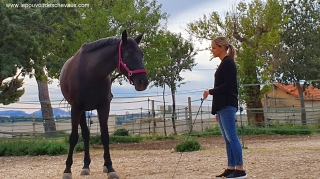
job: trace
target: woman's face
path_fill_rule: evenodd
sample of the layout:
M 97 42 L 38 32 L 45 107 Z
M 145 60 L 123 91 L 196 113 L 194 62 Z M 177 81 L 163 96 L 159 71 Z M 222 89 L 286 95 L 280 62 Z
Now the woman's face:
M 213 53 L 214 57 L 220 57 L 220 55 L 221 55 L 224 50 L 225 52 L 225 48 L 223 46 L 219 46 L 217 45 L 213 42 L 212 41 L 211 48 L 211 52 Z

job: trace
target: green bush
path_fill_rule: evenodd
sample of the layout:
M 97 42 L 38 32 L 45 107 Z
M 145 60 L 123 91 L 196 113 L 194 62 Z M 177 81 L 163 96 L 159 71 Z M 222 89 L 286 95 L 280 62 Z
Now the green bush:
M 176 151 L 179 152 L 185 152 L 196 151 L 200 150 L 201 146 L 200 142 L 194 139 L 190 139 L 192 140 L 188 140 L 180 142 L 176 147 Z
M 7 147 L 5 143 L 4 145 L 4 142 L 0 142 L 0 156 L 5 156 L 5 152 Z
M 220 130 L 219 125 L 215 125 L 211 126 L 207 126 L 203 132 L 199 132 L 195 131 L 190 133 L 189 132 L 182 134 L 185 136 L 200 137 L 216 136 L 220 136 L 221 135 L 221 131 Z
M 97 135 L 93 136 L 90 136 L 90 145 L 102 145 L 101 139 L 101 135 Z
M 0 144 L 0 156 L 17 156 L 28 155 L 32 156 L 41 155 L 58 155 L 67 153 L 68 149 L 68 147 L 63 141 L 53 140 L 52 141 L 48 140 L 39 140 L 41 141 L 33 140 L 12 140 L 10 141 L 1 141 Z
M 273 133 L 283 135 L 308 135 L 312 133 L 312 129 L 311 129 L 307 126 L 303 126 L 287 125 L 283 125 L 281 126 L 277 126 L 274 130 L 273 128 Z
M 185 136 L 189 136 L 189 135 L 193 137 L 203 137 L 214 136 L 221 135 L 220 131 L 219 133 L 212 132 L 208 132 L 204 131 L 206 132 L 196 132 L 186 133 L 182 134 Z
M 142 141 L 143 140 L 142 137 L 136 136 L 121 136 L 109 135 L 109 142 L 110 144 L 121 143 L 138 143 Z M 102 145 L 101 139 L 101 135 L 93 135 L 95 136 L 90 136 L 90 139 L 89 144 L 92 145 Z M 80 143 L 83 143 L 83 141 L 82 137 L 79 137 L 77 145 Z M 67 144 L 69 144 L 69 138 L 65 138 L 64 141 Z M 80 146 L 76 146 L 75 149 L 77 151 L 76 147 L 79 147 L 81 147 Z M 82 149 L 78 148 L 79 150 L 80 152 L 81 150 Z
M 247 126 L 243 127 L 243 131 L 241 127 L 237 127 L 237 131 L 239 135 L 308 135 L 313 133 L 313 129 L 311 127 L 307 126 L 303 126 L 288 124 L 283 125 L 279 124 L 275 125 L 271 126 L 273 127 L 263 127 Z
M 238 135 L 272 135 L 273 133 L 268 128 L 260 127 L 246 126 L 242 128 L 244 129 L 242 129 L 241 125 L 240 127 L 237 127 L 237 131 Z
M 62 142 L 58 143 L 51 143 L 49 147 L 47 149 L 47 154 L 50 155 L 56 155 L 67 154 L 68 152 L 68 147 L 65 143 L 61 143 Z
M 45 155 L 49 153 L 47 153 L 48 148 L 50 145 L 51 144 L 45 141 L 36 141 L 33 145 L 29 147 L 28 151 L 28 155 L 33 156 L 41 155 Z
M 118 129 L 115 131 L 113 135 L 116 136 L 129 136 L 129 131 L 128 130 L 124 128 L 119 128 L 121 129 Z
M 205 135 L 210 136 L 217 136 L 221 135 L 221 133 L 220 128 L 218 124 L 217 124 L 213 126 L 209 126 L 205 128 L 205 132 L 208 133 Z
M 112 136 L 111 134 L 109 141 L 110 144 L 123 143 L 138 143 L 142 141 L 142 138 L 137 136 L 133 137 L 129 136 Z
M 81 152 L 79 151 L 84 151 L 84 142 L 78 142 L 75 147 L 75 151 Z
M 205 132 L 215 133 L 219 135 L 221 135 L 220 128 L 218 124 L 212 126 L 208 126 L 205 128 Z
M 155 140 L 159 141 L 168 140 L 173 140 L 174 138 L 174 136 L 169 135 L 171 136 L 169 136 L 159 135 L 155 137 Z
M 4 156 L 19 156 L 28 155 L 28 147 L 31 146 L 32 146 L 30 142 L 22 141 L 24 142 L 15 140 L 13 141 L 9 141 L 5 144 L 4 148 L 5 146 Z M 1 149 L 2 147 L 2 146 L 0 147 Z
M 89 137 L 91 138 L 90 139 L 89 144 L 92 145 L 102 145 L 101 138 L 100 140 L 100 135 L 93 135 Z M 80 143 L 83 142 L 83 139 L 80 133 L 79 135 L 78 142 L 76 143 Z M 67 137 L 65 137 L 64 140 L 65 143 L 69 144 L 69 136 Z

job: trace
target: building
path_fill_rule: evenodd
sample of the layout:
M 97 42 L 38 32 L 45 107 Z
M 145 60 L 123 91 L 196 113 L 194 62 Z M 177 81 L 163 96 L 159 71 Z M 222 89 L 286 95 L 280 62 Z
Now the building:
M 285 85 L 277 83 L 273 85 L 273 89 L 269 92 L 265 94 L 265 98 L 262 99 L 262 103 L 264 108 L 265 117 L 270 120 L 275 120 L 296 122 L 300 121 L 301 117 L 301 101 L 299 93 L 297 86 L 293 85 Z M 307 117 L 307 121 L 312 122 L 312 121 L 316 123 L 320 120 L 320 90 L 309 85 L 303 93 L 305 106 Z

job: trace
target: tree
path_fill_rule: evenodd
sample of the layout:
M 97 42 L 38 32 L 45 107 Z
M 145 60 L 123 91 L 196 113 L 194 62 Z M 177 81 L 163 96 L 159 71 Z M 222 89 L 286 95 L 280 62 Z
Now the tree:
M 73 32 L 77 30 L 78 25 L 76 25 L 71 21 L 77 17 L 81 18 L 76 9 L 56 8 L 7 8 L 7 14 L 4 18 L 17 23 L 12 26 L 13 32 L 18 32 L 17 37 L 12 38 L 13 34 L 9 34 L 8 42 L 10 46 L 5 57 L 10 59 L 10 47 L 13 52 L 17 52 L 18 55 L 13 55 L 11 58 L 17 60 L 8 62 L 8 66 L 11 66 L 11 71 L 15 71 L 21 67 L 23 76 L 27 75 L 35 77 L 38 85 L 39 97 L 41 106 L 42 116 L 45 122 L 44 126 L 46 131 L 55 131 L 55 126 L 53 113 L 48 90 L 48 75 L 54 77 L 59 70 L 57 70 L 58 64 L 63 62 L 72 55 L 73 51 L 72 52 L 62 43 L 65 41 L 72 40 Z M 45 1 L 34 0 L 22 1 L 17 0 L 12 3 L 44 3 Z M 67 0 L 62 0 L 58 3 L 67 3 Z M 4 33 L 10 33 L 10 29 L 9 31 Z M 18 48 L 20 51 L 16 51 Z
M 279 48 L 279 55 L 276 56 L 275 62 L 276 66 L 275 71 L 277 81 L 284 84 L 295 84 L 297 87 L 299 92 L 301 107 L 301 121 L 303 125 L 307 124 L 306 117 L 306 113 L 304 101 L 305 90 L 310 84 L 314 87 L 320 87 L 319 81 L 314 81 L 320 78 L 319 70 L 320 68 L 319 58 L 320 60 L 320 53 L 319 49 L 320 43 L 320 14 L 316 0 L 305 0 L 291 1 L 287 0 L 285 3 L 285 14 L 287 14 L 286 23 L 284 26 L 284 30 L 281 37 L 282 41 L 282 48 Z
M 144 48 L 144 58 L 147 59 L 151 59 L 146 62 L 145 67 L 147 69 L 151 69 L 149 70 L 148 71 L 148 75 L 147 75 L 150 82 L 151 83 L 156 80 L 159 84 L 159 86 L 163 87 L 163 100 L 164 108 L 163 119 L 165 119 L 166 112 L 165 89 L 165 85 L 164 81 L 165 79 L 162 75 L 161 77 L 162 72 L 157 70 L 158 68 L 171 65 L 170 64 L 170 59 L 166 58 L 168 57 L 167 50 L 172 46 L 170 41 L 169 38 L 168 34 L 165 34 L 165 31 L 161 30 L 153 37 L 153 42 L 147 43 L 148 48 Z M 164 128 L 164 134 L 167 135 L 166 130 L 166 120 L 163 120 Z M 152 86 L 154 85 L 150 85 L 150 89 Z
M 261 99 L 263 95 L 261 95 L 261 84 L 269 82 L 273 80 L 272 76 L 273 68 L 271 62 L 275 47 L 279 44 L 281 30 L 278 26 L 282 24 L 282 19 L 283 7 L 278 0 L 268 0 L 265 2 L 259 0 L 255 0 L 247 4 L 243 2 L 238 3 L 232 11 L 226 13 L 224 21 L 217 12 L 212 12 L 208 18 L 205 14 L 202 19 L 189 23 L 186 30 L 195 37 L 201 40 L 206 39 L 212 39 L 216 36 L 225 35 L 238 50 L 237 60 L 240 88 L 239 92 L 240 96 L 240 101 L 244 101 L 247 106 L 248 122 L 255 125 L 261 124 L 264 120 Z
M 38 31 L 38 27 L 33 19 L 37 19 L 38 14 L 31 13 L 31 10 L 27 8 L 23 9 L 13 8 L 7 8 L 4 1 L 0 1 L 0 69 L 0 103 L 7 105 L 11 103 L 17 102 L 24 93 L 24 89 L 20 89 L 23 84 L 23 79 L 19 79 L 21 72 L 23 72 L 22 67 L 27 65 L 30 61 L 30 60 L 37 51 L 37 46 L 38 44 L 35 37 L 30 32 Z M 11 80 L 4 82 L 5 79 L 9 78 L 11 76 Z M 20 70 L 19 75 L 13 77 L 18 73 L 18 69 Z
M 3 105 L 7 105 L 13 103 L 18 102 L 21 96 L 24 94 L 25 90 L 23 89 L 19 89 L 23 84 L 23 79 L 14 78 L 14 76 L 10 81 L 6 82 L 3 82 L 1 86 L 0 87 L 0 101 Z
M 139 34 L 144 33 L 143 41 L 140 45 L 143 52 L 148 51 L 148 55 L 145 55 L 146 68 L 148 71 L 153 69 L 152 62 L 159 59 L 156 53 L 155 55 L 151 49 L 158 40 L 156 35 L 160 29 L 164 28 L 168 15 L 161 12 L 161 5 L 158 5 L 156 0 L 128 0 L 124 1 L 104 0 L 95 0 L 89 1 L 90 9 L 83 9 L 81 12 L 84 18 L 80 22 L 83 28 L 82 31 L 77 32 L 77 39 L 82 42 L 90 42 L 101 38 L 105 38 L 109 36 L 117 36 L 125 29 L 131 37 Z M 123 77 L 115 70 L 112 74 L 112 81 L 122 83 Z M 160 21 L 164 21 L 164 25 L 161 25 Z
M 177 90 L 181 85 L 185 84 L 184 79 L 181 75 L 181 72 L 187 70 L 192 71 L 192 68 L 196 65 L 194 57 L 197 53 L 197 52 L 190 38 L 186 40 L 179 34 L 175 34 L 168 31 L 163 34 L 164 38 L 163 41 L 166 48 L 161 48 L 166 51 L 166 56 L 165 60 L 168 62 L 167 65 L 163 66 L 158 65 L 153 71 L 150 75 L 151 81 L 153 82 L 152 86 L 161 87 L 165 87 L 166 84 L 171 90 L 172 102 L 172 121 L 174 133 L 176 133 L 176 128 L 175 123 L 176 117 L 176 113 L 175 106 L 176 108 L 175 99 L 175 95 Z
M 56 77 L 58 72 L 57 67 L 73 55 L 75 51 L 70 51 L 67 46 L 64 45 L 64 42 L 71 41 L 74 39 L 74 31 L 78 30 L 79 26 L 73 23 L 74 19 L 80 18 L 80 14 L 75 9 L 55 8 L 41 8 L 39 11 L 41 18 L 38 22 L 48 29 L 39 30 L 37 40 L 39 43 L 37 56 L 33 58 L 33 62 L 31 65 L 32 69 L 34 69 L 34 76 L 37 82 L 39 95 L 39 99 L 41 106 L 42 116 L 45 122 L 45 131 L 56 131 L 53 112 L 49 94 L 48 84 L 49 78 L 47 77 Z M 65 1 L 60 1 L 60 3 L 68 3 Z

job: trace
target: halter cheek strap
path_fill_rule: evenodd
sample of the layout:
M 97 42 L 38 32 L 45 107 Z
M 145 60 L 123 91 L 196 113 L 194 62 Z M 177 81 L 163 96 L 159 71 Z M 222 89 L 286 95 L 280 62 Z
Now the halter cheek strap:
M 118 66 L 118 70 L 121 74 L 120 67 L 121 69 L 121 66 L 128 72 L 127 77 L 130 83 L 130 84 L 134 84 L 133 83 L 130 78 L 133 74 L 143 73 L 147 73 L 147 71 L 145 69 L 131 70 L 127 67 L 127 65 L 123 62 L 122 57 L 122 52 L 121 54 L 122 49 L 122 45 L 123 43 L 121 39 L 119 46 L 118 53 L 119 61 Z

